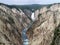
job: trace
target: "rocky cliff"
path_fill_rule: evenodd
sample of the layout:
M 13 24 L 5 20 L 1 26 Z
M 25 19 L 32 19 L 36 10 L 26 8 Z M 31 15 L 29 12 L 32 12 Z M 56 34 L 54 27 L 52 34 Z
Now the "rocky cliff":
M 34 11 L 36 20 L 31 27 L 31 28 L 28 29 L 27 34 L 29 41 L 29 45 L 60 45 L 60 4 L 59 3 L 57 4 L 48 5 Z M 26 26 L 31 23 L 31 19 L 30 18 L 31 16 L 30 15 L 32 11 L 25 9 L 24 10 L 24 11 L 19 8 L 17 10 L 15 7 L 11 8 L 3 4 L 0 4 L 0 45 L 22 45 L 23 41 L 22 40 L 21 30 L 22 31 L 24 27 L 28 27 Z

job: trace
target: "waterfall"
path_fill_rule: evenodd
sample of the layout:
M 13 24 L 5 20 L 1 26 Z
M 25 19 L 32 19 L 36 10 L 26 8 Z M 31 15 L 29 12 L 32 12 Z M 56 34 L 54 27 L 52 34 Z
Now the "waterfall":
M 31 16 L 32 21 L 35 21 L 35 18 L 34 11 Z

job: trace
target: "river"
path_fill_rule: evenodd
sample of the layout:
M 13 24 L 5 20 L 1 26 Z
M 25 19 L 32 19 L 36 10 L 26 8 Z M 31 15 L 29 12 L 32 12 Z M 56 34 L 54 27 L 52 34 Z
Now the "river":
M 29 40 L 26 34 L 27 30 L 31 27 L 35 19 L 34 17 L 34 13 L 32 13 L 31 18 L 33 22 L 30 23 L 27 27 L 22 30 L 22 35 L 23 45 L 29 45 Z

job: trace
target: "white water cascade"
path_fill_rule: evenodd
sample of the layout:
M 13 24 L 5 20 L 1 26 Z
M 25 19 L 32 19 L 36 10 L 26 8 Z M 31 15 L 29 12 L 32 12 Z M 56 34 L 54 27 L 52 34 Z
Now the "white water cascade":
M 35 21 L 35 18 L 34 11 L 31 16 L 32 21 Z

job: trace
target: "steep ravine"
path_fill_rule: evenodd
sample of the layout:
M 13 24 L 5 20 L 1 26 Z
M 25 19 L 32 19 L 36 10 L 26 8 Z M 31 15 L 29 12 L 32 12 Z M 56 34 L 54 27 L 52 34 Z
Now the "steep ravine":
M 55 4 L 54 4 L 42 7 L 42 8 L 35 10 L 34 14 L 35 12 L 35 16 L 36 20 L 28 30 L 26 34 L 28 38 L 29 42 L 29 45 L 60 45 L 60 4 L 59 3 Z M 28 18 L 32 16 L 30 16 L 31 11 L 28 10 L 26 11 L 30 13 L 27 13 L 27 16 L 24 11 L 19 8 L 18 7 L 18 11 L 16 8 L 9 8 L 8 6 L 1 4 L 0 5 L 0 45 L 23 45 L 22 34 L 23 29 L 28 26 L 31 22 L 32 21 Z M 58 44 L 57 42 L 58 40 Z

